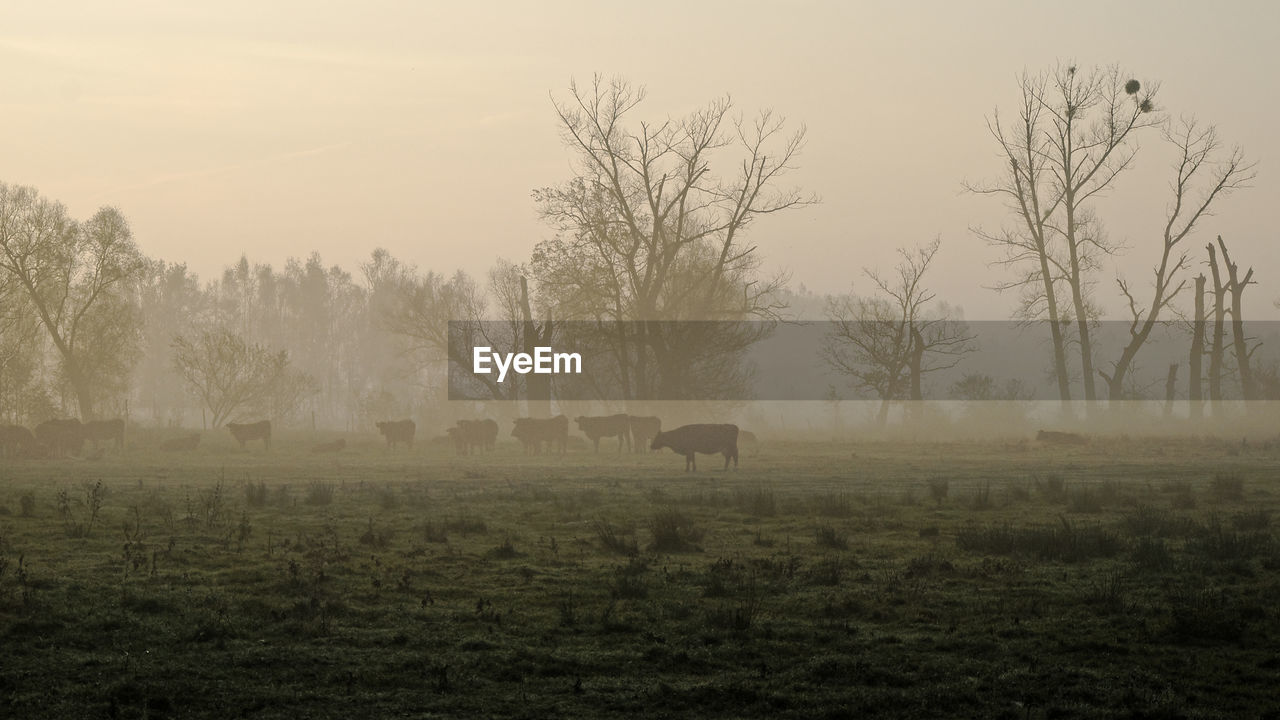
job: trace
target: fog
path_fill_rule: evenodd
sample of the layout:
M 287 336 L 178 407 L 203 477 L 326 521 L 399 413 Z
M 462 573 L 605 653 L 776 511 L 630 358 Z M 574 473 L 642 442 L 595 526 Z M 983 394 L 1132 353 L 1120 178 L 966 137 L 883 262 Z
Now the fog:
M 964 402 L 1026 401 L 1007 426 L 1097 424 L 1107 403 L 1154 402 L 1142 421 L 1174 433 L 1224 427 L 1228 403 L 1276 396 L 1275 318 L 1277 262 L 1266 223 L 1277 99 L 1267 32 L 1277 18 L 1271 4 L 1243 3 L 1230 13 L 1149 3 L 1075 5 L 1070 14 L 997 2 L 920 8 L 850 8 L 832 4 L 619 8 L 604 22 L 583 3 L 477 9 L 233 4 L 211 10 L 71 4 L 9 8 L 1 38 L 5 217 L 34 223 L 5 225 L 0 280 L 0 420 L 29 426 L 54 417 L 125 417 L 139 425 L 195 428 L 266 416 L 285 426 L 368 432 L 375 420 L 413 416 L 436 431 L 473 414 L 522 415 L 536 396 L 539 412 L 644 412 L 654 389 L 722 382 L 732 406 L 673 408 L 673 416 L 729 415 L 782 434 L 821 425 L 829 417 L 873 433 L 924 422 L 911 403 L 941 403 L 924 415 L 964 427 Z M 507 349 L 523 348 L 533 321 L 789 321 L 797 318 L 933 328 L 922 370 L 909 371 L 910 337 L 886 357 L 867 325 L 837 348 L 774 341 L 774 357 L 798 356 L 806 366 L 774 365 L 743 338 L 665 344 L 637 334 L 659 362 L 628 355 L 628 346 L 546 325 L 544 335 L 641 368 L 609 371 L 622 393 L 548 387 L 484 387 L 488 406 L 448 401 L 447 321 L 507 323 Z M 1116 82 L 1136 80 L 1130 105 L 1153 98 L 1102 173 L 1078 206 L 1080 263 L 1054 215 L 1051 284 L 1064 309 L 1048 311 L 1033 267 L 991 238 L 1027 231 L 1001 188 L 1010 164 L 992 129 L 1017 117 L 1027 77 L 1100 79 L 1114 66 Z M 1239 269 L 1242 306 L 1208 288 L 1207 333 L 1201 391 L 1189 383 L 1194 277 L 1211 271 L 1205 246 L 1221 237 Z M 630 199 L 601 200 L 600 156 L 628 157 L 646 136 L 667 151 L 643 162 L 656 173 L 616 179 Z M 669 227 L 626 205 L 644 194 L 661 199 L 681 182 L 702 205 Z M 1185 206 L 1205 209 L 1170 222 L 1180 150 L 1205 152 L 1201 173 L 1189 176 Z M 1026 321 L 1019 352 L 970 330 L 969 322 Z M 588 137 L 600 96 L 625 99 L 616 136 Z M 1126 355 L 1131 316 L 1143 319 L 1154 303 L 1166 332 Z M 1165 228 L 1181 226 L 1162 296 L 1150 297 Z M 705 173 L 681 177 L 678 161 L 706 130 Z M 897 280 L 929 247 L 917 293 L 903 300 Z M 655 36 L 632 30 L 674 13 L 682 20 Z M 670 234 L 667 249 L 637 258 L 633 248 Z M 1103 324 L 1092 340 L 1073 325 L 1082 313 Z M 1239 162 L 1220 195 L 1206 194 L 1233 160 Z M 779 390 L 778 378 L 806 375 L 803 391 Z M 609 234 L 628 217 L 631 252 Z M 728 188 L 764 188 L 736 206 Z M 676 379 L 677 347 L 692 370 Z M 1083 110 L 1088 123 L 1101 117 L 1096 102 Z M 1049 343 L 1052 320 L 1069 331 Z

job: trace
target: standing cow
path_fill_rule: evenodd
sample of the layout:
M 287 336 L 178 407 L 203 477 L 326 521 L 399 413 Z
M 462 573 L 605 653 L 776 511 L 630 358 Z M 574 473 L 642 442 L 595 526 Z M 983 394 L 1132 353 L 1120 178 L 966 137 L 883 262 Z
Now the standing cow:
M 686 457 L 686 472 L 696 469 L 696 453 L 711 454 L 722 453 L 725 460 L 724 470 L 728 469 L 730 459 L 732 459 L 736 470 L 738 463 L 738 450 L 737 443 L 739 431 L 738 426 L 731 424 L 693 424 L 679 427 L 671 431 L 657 433 L 650 448 L 657 451 L 665 446 Z
M 37 441 L 48 449 L 51 456 L 55 457 L 79 453 L 83 447 L 85 440 L 84 427 L 78 419 L 53 419 L 37 425 L 34 431 L 34 435 Z
M 470 455 L 473 449 L 482 452 L 488 452 L 494 449 L 499 429 L 497 422 L 491 419 L 483 420 L 458 420 L 455 428 L 450 428 L 446 431 L 454 441 L 457 452 L 461 455 Z
M 540 454 L 544 441 L 548 446 L 548 451 L 558 446 L 561 456 L 566 452 L 568 435 L 568 418 L 562 414 L 549 419 L 519 418 L 515 419 L 512 435 L 521 442 L 524 448 L 525 454 Z
M 269 420 L 263 420 L 258 422 L 246 424 L 229 423 L 225 425 L 243 450 L 247 442 L 255 440 L 262 440 L 266 451 L 270 451 L 271 435 L 271 425 Z
M 410 419 L 397 421 L 382 421 L 376 423 L 376 427 L 386 440 L 389 449 L 394 449 L 398 443 L 403 443 L 412 448 L 417 425 Z
M 618 437 L 618 453 L 622 453 L 622 447 L 625 441 L 629 453 L 631 449 L 631 428 L 628 414 L 616 414 L 609 416 L 594 417 L 578 416 L 575 421 L 579 430 L 585 434 L 593 443 L 595 452 L 599 453 L 599 444 L 602 437 Z

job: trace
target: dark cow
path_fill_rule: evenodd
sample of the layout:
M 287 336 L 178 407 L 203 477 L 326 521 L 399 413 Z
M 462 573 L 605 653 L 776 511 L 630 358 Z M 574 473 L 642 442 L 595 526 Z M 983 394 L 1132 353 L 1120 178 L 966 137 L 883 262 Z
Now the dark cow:
M 655 450 L 667 447 L 686 457 L 686 471 L 696 470 L 696 462 L 695 453 L 711 454 L 720 453 L 725 457 L 725 471 L 732 457 L 735 469 L 738 465 L 738 450 L 737 443 L 739 432 L 738 426 L 731 424 L 693 424 L 679 427 L 672 431 L 660 432 L 655 436 L 650 447 Z
M 578 429 L 593 442 L 595 453 L 599 451 L 600 439 L 604 437 L 618 437 L 618 452 L 621 453 L 625 441 L 629 453 L 631 449 L 631 429 L 628 415 L 624 414 L 614 414 L 616 415 L 595 417 L 580 416 L 575 419 Z
M 512 436 L 520 440 L 524 447 L 525 454 L 540 454 L 544 442 L 548 444 L 548 449 L 558 447 L 560 454 L 564 455 L 568 442 L 568 418 L 562 415 L 547 419 L 519 418 L 514 421 Z
M 345 449 L 346 445 L 345 439 L 340 438 L 330 442 L 320 443 L 312 448 L 312 453 L 326 453 L 339 452 Z
M 417 424 L 411 419 L 397 421 L 382 421 L 376 423 L 376 427 L 386 440 L 388 448 L 393 449 L 402 442 L 412 449 Z
M 245 448 L 247 441 L 262 440 L 264 444 L 264 449 L 270 451 L 271 425 L 269 419 L 254 423 L 246 424 L 227 423 L 227 427 L 242 449 Z
M 45 446 L 51 455 L 56 457 L 68 454 L 76 454 L 82 450 L 85 440 L 84 427 L 78 419 L 56 419 L 42 423 L 35 428 L 34 435 L 37 441 Z
M 652 440 L 661 430 L 661 422 L 659 418 L 654 416 L 629 416 L 630 431 L 632 438 L 632 446 L 635 453 L 643 453 L 649 451 L 649 444 Z
M 0 426 L 0 457 L 13 459 L 37 455 L 37 443 L 34 435 L 26 427 L 15 425 Z
M 739 430 L 739 442 L 743 445 L 751 445 L 753 446 L 758 444 L 758 438 L 753 432 L 745 430 Z
M 198 446 L 202 436 L 198 432 L 187 436 L 166 440 L 161 443 L 161 450 L 169 452 L 185 452 L 194 451 Z
M 497 422 L 491 419 L 483 420 L 459 420 L 456 426 L 446 431 L 453 440 L 458 454 L 463 455 L 469 455 L 473 450 L 486 452 L 493 450 L 499 430 Z
M 1048 444 L 1056 444 L 1079 445 L 1087 444 L 1087 440 L 1084 436 L 1074 433 L 1040 430 L 1037 435 L 1037 441 Z
M 116 419 L 86 422 L 83 426 L 86 439 L 93 442 L 95 449 L 100 441 L 106 441 L 114 444 L 117 450 L 123 450 L 125 427 L 125 421 L 116 417 Z

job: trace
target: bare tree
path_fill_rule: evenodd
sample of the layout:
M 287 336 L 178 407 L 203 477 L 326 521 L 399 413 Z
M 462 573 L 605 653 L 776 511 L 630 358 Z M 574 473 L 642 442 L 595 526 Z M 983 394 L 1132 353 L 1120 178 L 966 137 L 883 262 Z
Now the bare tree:
M 172 342 L 174 366 L 192 391 L 210 412 L 212 425 L 218 427 L 241 410 L 250 410 L 278 417 L 286 416 L 295 410 L 302 399 L 315 391 L 315 381 L 291 368 L 288 351 L 273 351 L 248 341 L 240 334 L 224 326 L 202 331 L 193 337 L 177 335 Z
M 59 355 L 62 371 L 75 396 L 82 417 L 94 417 L 96 400 L 123 381 L 137 352 L 139 319 L 131 287 L 142 272 L 143 263 L 123 214 L 113 208 L 103 208 L 82 225 L 69 218 L 63 205 L 40 196 L 34 188 L 0 184 L 0 273 L 9 277 L 23 293 Z
M 1164 137 L 1178 148 L 1179 157 L 1175 164 L 1175 177 L 1171 184 L 1173 195 L 1163 229 L 1160 260 L 1153 270 L 1152 300 L 1148 306 L 1140 307 L 1128 283 L 1122 277 L 1117 280 L 1121 292 L 1126 298 L 1131 317 L 1128 342 L 1113 365 L 1111 373 L 1098 372 L 1108 384 L 1109 400 L 1120 400 L 1123 394 L 1125 378 L 1137 354 L 1156 325 L 1162 312 L 1185 288 L 1186 280 L 1178 275 L 1188 267 L 1188 254 L 1178 248 L 1201 219 L 1210 213 L 1214 201 L 1246 186 L 1254 177 L 1254 165 L 1245 161 L 1243 153 L 1239 148 L 1232 149 L 1225 159 L 1217 159 L 1221 146 L 1214 126 L 1200 127 L 1194 120 L 1183 119 L 1179 124 L 1164 127 Z M 1207 182 L 1201 182 L 1208 172 Z M 1203 188 L 1196 194 L 1197 185 Z
M 1017 226 L 995 233 L 976 229 L 977 235 L 1004 252 L 998 263 L 1015 269 L 1017 277 L 995 289 L 1023 291 L 1022 318 L 1047 319 L 1052 333 L 1055 371 L 1061 400 L 1070 399 L 1069 378 L 1066 367 L 1066 338 L 1060 323 L 1074 319 L 1080 355 L 1085 399 L 1092 402 L 1096 396 L 1093 375 L 1091 325 L 1097 315 L 1090 298 L 1091 275 L 1101 267 L 1101 258 L 1119 250 L 1104 235 L 1086 203 L 1110 187 L 1117 176 L 1129 167 L 1136 152 L 1132 134 L 1157 122 L 1152 115 L 1157 86 L 1126 79 L 1115 66 L 1081 73 L 1073 63 L 1036 76 L 1024 73 L 1019 82 L 1021 97 L 1017 122 L 1006 126 L 997 111 L 987 125 L 1000 147 L 1008 173 L 991 185 L 969 185 L 970 191 L 1004 197 L 1018 220 Z M 1060 305 L 1058 282 L 1065 282 L 1070 295 L 1070 311 Z
M 1239 273 L 1237 264 L 1232 262 L 1222 237 L 1218 235 L 1217 242 L 1222 252 L 1223 260 L 1228 272 L 1227 288 L 1231 296 L 1231 321 L 1233 340 L 1233 347 L 1241 389 L 1241 399 L 1246 400 L 1254 400 L 1256 395 L 1250 359 L 1258 345 L 1249 348 L 1249 339 L 1245 336 L 1242 306 L 1242 296 L 1248 285 L 1253 284 L 1253 268 L 1249 268 L 1242 278 Z
M 822 349 L 822 357 L 832 369 L 851 378 L 858 388 L 874 392 L 881 401 L 878 419 L 881 424 L 886 422 L 891 401 L 908 398 L 922 400 L 921 385 L 922 375 L 953 367 L 974 347 L 967 326 L 946 306 L 930 307 L 936 295 L 923 286 L 924 277 L 940 246 L 940 240 L 936 240 L 911 252 L 900 248 L 901 259 L 893 276 L 887 277 L 868 269 L 863 272 L 872 282 L 878 294 L 874 297 L 843 296 L 830 299 L 826 313 L 833 324 Z
M 622 80 L 607 81 L 597 76 L 587 88 L 571 83 L 568 99 L 554 101 L 563 140 L 575 157 L 577 175 L 565 184 L 534 192 L 543 218 L 558 232 L 556 237 L 535 247 L 530 269 L 558 320 L 589 320 L 612 324 L 609 341 L 629 397 L 647 395 L 655 384 L 671 385 L 663 376 L 681 370 L 685 346 L 670 345 L 672 338 L 652 324 L 665 321 L 771 319 L 779 309 L 777 293 L 786 276 L 760 277 L 758 247 L 746 240 L 746 232 L 757 218 L 817 202 L 813 197 L 778 187 L 800 153 L 805 137 L 804 127 L 787 135 L 785 119 L 765 110 L 749 120 L 734 114 L 730 98 L 717 99 L 685 117 L 650 123 L 631 119 L 647 92 Z M 712 174 L 712 161 L 737 170 L 725 177 Z

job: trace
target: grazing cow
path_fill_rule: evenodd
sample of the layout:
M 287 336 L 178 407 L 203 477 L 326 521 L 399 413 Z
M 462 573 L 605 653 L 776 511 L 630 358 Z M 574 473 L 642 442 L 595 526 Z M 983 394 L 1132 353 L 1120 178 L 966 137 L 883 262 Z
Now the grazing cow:
M 491 419 L 483 420 L 459 420 L 454 428 L 449 428 L 447 432 L 454 442 L 456 451 L 460 455 L 469 455 L 474 450 L 484 452 L 493 450 L 499 430 L 497 422 Z
M 745 430 L 739 430 L 739 442 L 743 445 L 758 445 L 758 438 L 753 432 Z
M 565 453 L 568 442 L 568 418 L 562 414 L 549 419 L 515 418 L 512 436 L 520 440 L 524 448 L 525 454 L 540 454 L 544 442 L 548 444 L 548 449 L 558 447 L 561 455 Z
M 1087 440 L 1084 436 L 1074 433 L 1040 430 L 1037 435 L 1037 441 L 1048 444 L 1082 445 L 1087 444 Z
M 398 443 L 403 443 L 412 448 L 417 425 L 410 419 L 397 421 L 382 421 L 376 423 L 376 427 L 386 440 L 388 449 L 394 449 Z
M 693 424 L 679 427 L 672 431 L 660 432 L 653 439 L 651 449 L 656 450 L 666 447 L 686 457 L 686 472 L 696 469 L 695 453 L 711 454 L 722 453 L 725 459 L 725 471 L 732 457 L 735 469 L 738 465 L 738 450 L 737 443 L 739 432 L 738 426 L 731 424 Z
M 330 442 L 320 443 L 313 447 L 312 453 L 326 453 L 339 452 L 345 449 L 346 445 L 346 439 L 340 438 Z
M 37 450 L 37 445 L 35 437 L 30 430 L 22 426 L 16 425 L 0 426 L 0 457 L 13 459 L 35 455 Z
M 198 447 L 201 437 L 200 433 L 194 433 L 187 436 L 166 440 L 161 443 L 161 450 L 171 452 L 188 452 L 193 451 Z
M 106 441 L 114 443 L 117 450 L 123 450 L 125 423 L 122 419 L 116 419 L 86 422 L 83 426 L 86 439 L 92 441 L 97 449 L 99 441 Z
M 37 441 L 45 446 L 53 457 L 57 457 L 67 454 L 79 453 L 83 447 L 85 440 L 84 427 L 78 419 L 56 419 L 43 422 L 35 428 L 34 435 Z
M 604 437 L 618 437 L 618 452 L 621 453 L 624 441 L 628 447 L 628 451 L 631 452 L 631 433 L 629 416 L 625 414 L 614 414 L 616 415 L 595 417 L 580 416 L 575 419 L 578 428 L 594 445 L 595 452 L 598 453 L 600 439 Z
M 265 420 L 254 423 L 244 424 L 228 423 L 226 426 L 243 450 L 247 442 L 259 439 L 263 441 L 265 450 L 270 451 L 271 431 L 271 425 L 269 420 Z
M 654 416 L 629 416 L 629 423 L 632 440 L 632 446 L 635 453 L 643 453 L 649 451 L 649 444 L 652 440 L 661 430 L 661 422 L 659 418 Z

